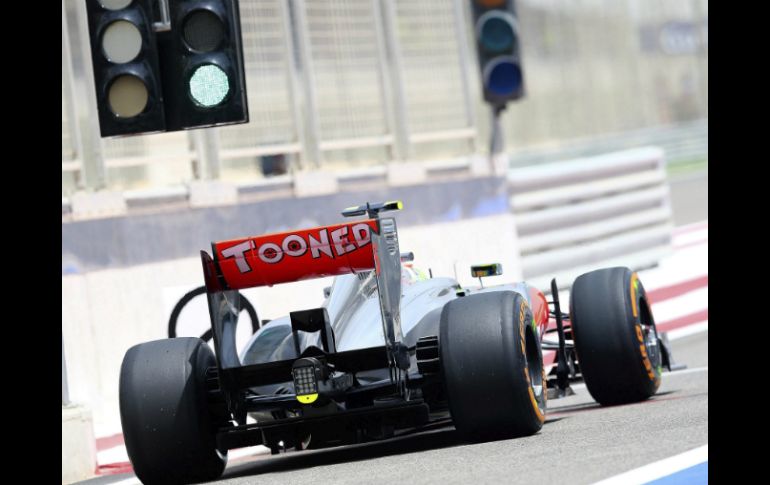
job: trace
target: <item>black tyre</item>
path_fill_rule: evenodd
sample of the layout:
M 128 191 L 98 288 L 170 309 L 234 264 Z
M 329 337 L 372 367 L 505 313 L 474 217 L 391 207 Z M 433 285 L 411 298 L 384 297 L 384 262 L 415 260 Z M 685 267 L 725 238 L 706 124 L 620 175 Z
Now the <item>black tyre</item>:
M 519 294 L 509 290 L 471 295 L 454 300 L 444 307 L 441 315 L 439 348 L 442 372 L 452 419 L 458 431 L 464 439 L 475 441 L 532 435 L 541 429 L 545 418 L 546 400 L 545 378 L 540 344 L 527 301 Z
M 645 400 L 656 392 L 661 382 L 662 359 L 653 318 L 644 288 L 635 273 L 624 267 L 597 270 L 581 275 L 572 286 L 570 298 L 570 318 L 578 362 L 587 387 L 592 397 L 601 404 L 607 405 L 630 403 Z
M 137 477 L 144 483 L 185 483 L 209 480 L 219 477 L 223 471 L 227 460 L 227 451 L 219 452 L 216 447 L 216 425 L 208 409 L 205 381 L 206 368 L 216 365 L 213 351 L 199 338 L 177 338 L 154 341 L 133 346 L 125 355 L 121 369 L 119 394 L 121 419 L 126 448 Z

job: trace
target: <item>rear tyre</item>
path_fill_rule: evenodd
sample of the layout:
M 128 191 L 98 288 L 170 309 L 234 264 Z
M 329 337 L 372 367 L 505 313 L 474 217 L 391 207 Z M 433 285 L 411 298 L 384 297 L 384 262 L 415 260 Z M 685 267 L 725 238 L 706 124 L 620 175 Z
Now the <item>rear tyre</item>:
M 570 298 L 570 318 L 578 362 L 587 387 L 592 397 L 602 405 L 625 404 L 644 400 L 655 394 L 661 382 L 662 360 L 655 324 L 644 288 L 636 274 L 627 268 L 618 267 L 598 270 L 581 275 L 572 286 Z
M 452 419 L 460 435 L 466 440 L 475 441 L 526 436 L 536 433 L 541 429 L 545 418 L 546 400 L 545 378 L 540 343 L 527 302 L 520 294 L 510 291 L 499 291 L 472 295 L 453 300 L 444 307 L 441 315 L 439 348 L 442 372 Z
M 205 381 L 206 369 L 217 365 L 211 348 L 198 338 L 176 338 L 154 341 L 133 346 L 125 355 L 121 369 L 119 394 L 122 427 L 127 451 L 137 477 L 144 483 L 186 483 L 210 480 L 219 477 L 223 471 L 227 460 L 227 451 L 219 452 L 216 447 L 216 427 L 225 423 L 216 423 L 209 411 Z

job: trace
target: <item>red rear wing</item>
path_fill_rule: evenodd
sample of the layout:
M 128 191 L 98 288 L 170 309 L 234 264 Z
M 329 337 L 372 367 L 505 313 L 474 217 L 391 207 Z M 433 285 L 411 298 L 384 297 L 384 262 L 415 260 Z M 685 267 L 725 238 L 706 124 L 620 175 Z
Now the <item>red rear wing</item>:
M 249 288 L 330 276 L 361 272 L 375 269 L 374 253 L 371 241 L 371 231 L 379 232 L 378 220 L 372 219 L 353 223 L 340 224 L 212 243 L 213 259 L 202 251 L 206 284 L 209 291 Z

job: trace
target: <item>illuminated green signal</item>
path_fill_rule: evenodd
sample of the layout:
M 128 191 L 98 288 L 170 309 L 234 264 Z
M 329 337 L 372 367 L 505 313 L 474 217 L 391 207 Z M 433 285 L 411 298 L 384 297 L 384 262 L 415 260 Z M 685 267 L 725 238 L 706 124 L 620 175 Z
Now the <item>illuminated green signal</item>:
M 212 64 L 207 64 L 197 68 L 191 77 L 189 83 L 190 94 L 195 102 L 204 107 L 209 108 L 219 105 L 227 96 L 230 90 L 230 83 L 227 74 L 220 68 Z

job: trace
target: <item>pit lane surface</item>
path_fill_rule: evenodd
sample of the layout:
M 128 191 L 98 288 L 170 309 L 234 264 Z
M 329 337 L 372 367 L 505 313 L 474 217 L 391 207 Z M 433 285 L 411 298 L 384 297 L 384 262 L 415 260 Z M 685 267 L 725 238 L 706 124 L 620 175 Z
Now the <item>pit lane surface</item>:
M 593 401 L 583 385 L 575 386 L 576 395 L 549 401 L 546 423 L 542 431 L 532 437 L 475 444 L 461 442 L 451 427 L 379 442 L 317 451 L 291 452 L 279 456 L 260 455 L 229 464 L 221 480 L 212 483 L 235 484 L 305 484 L 318 482 L 351 484 L 370 483 L 417 483 L 421 484 L 474 483 L 560 483 L 567 480 L 572 484 L 592 483 L 707 444 L 708 440 L 708 331 L 671 341 L 676 361 L 688 364 L 688 370 L 664 374 L 661 388 L 655 397 L 643 403 L 602 408 Z M 83 482 L 90 485 L 114 483 L 125 485 L 139 482 L 130 474 L 103 477 Z

